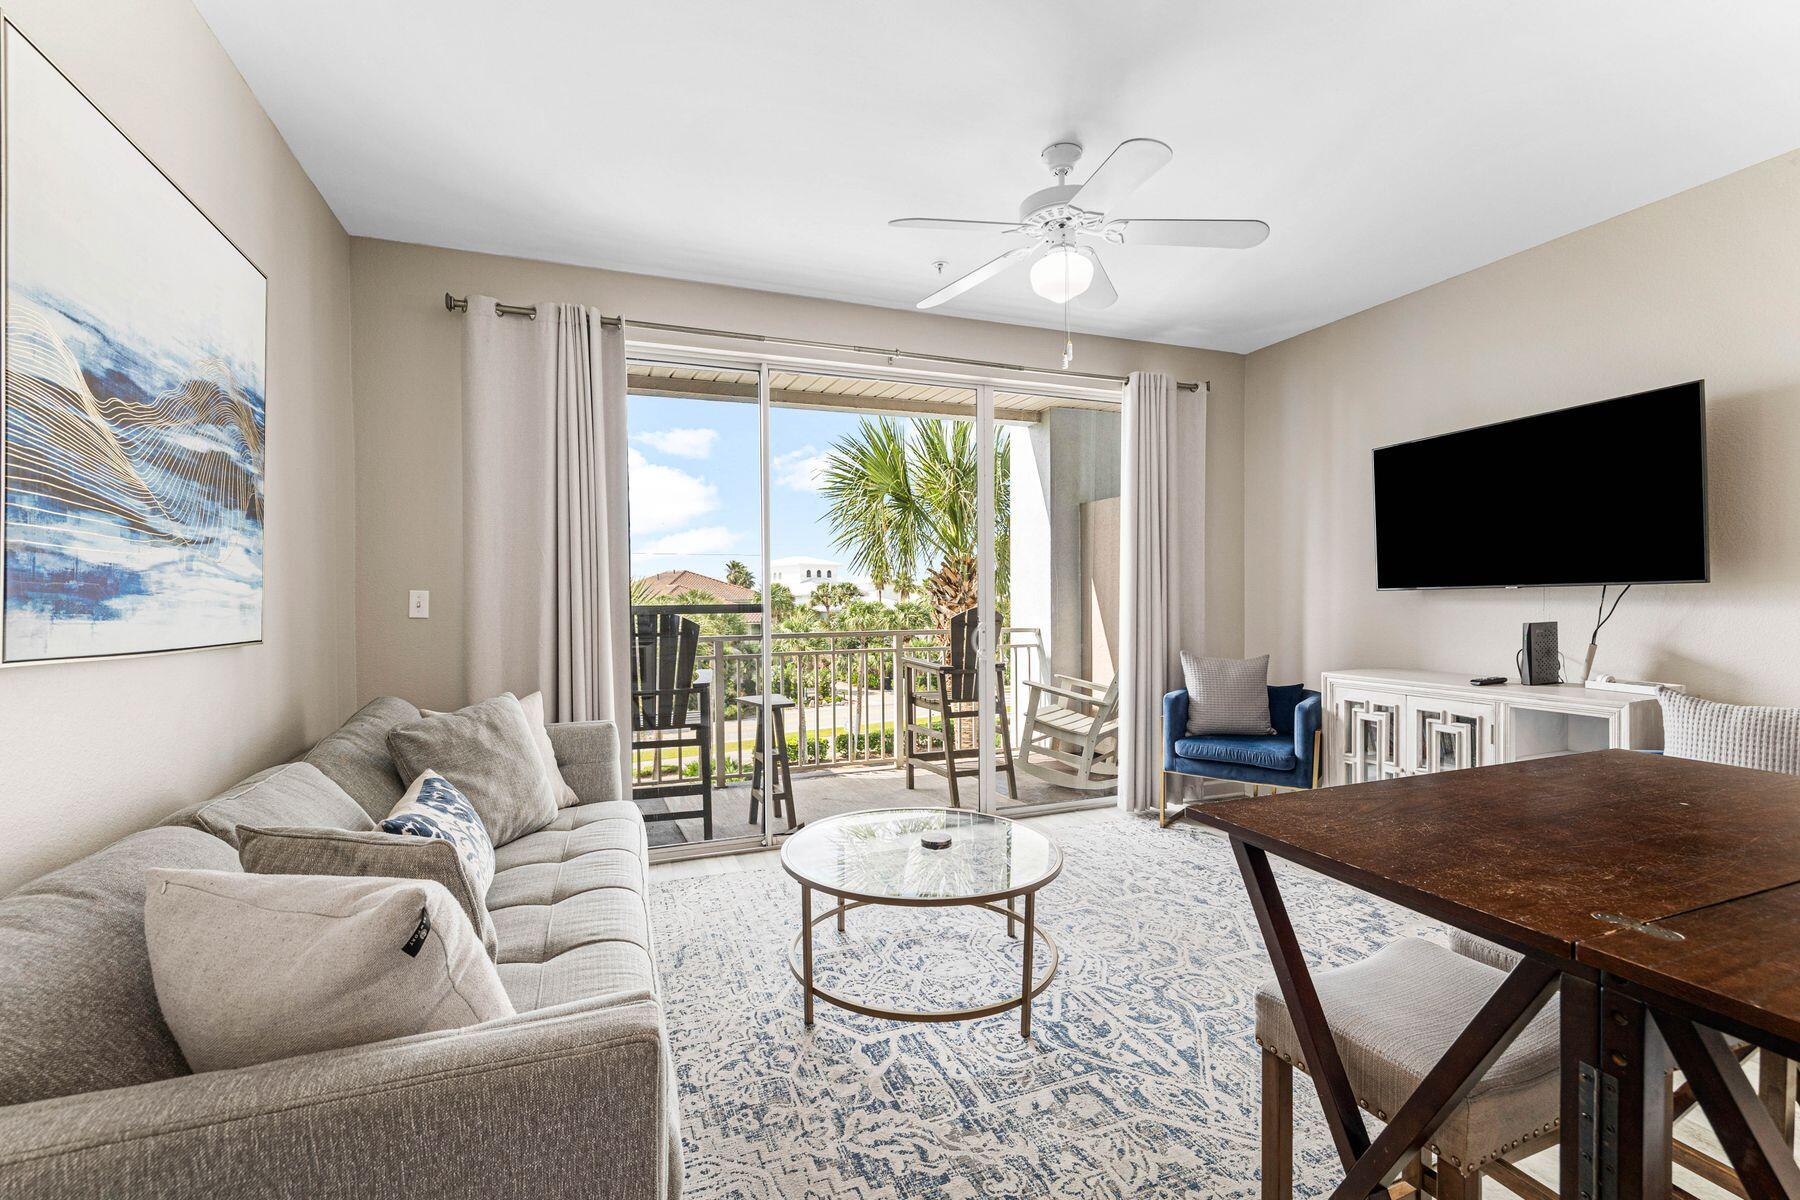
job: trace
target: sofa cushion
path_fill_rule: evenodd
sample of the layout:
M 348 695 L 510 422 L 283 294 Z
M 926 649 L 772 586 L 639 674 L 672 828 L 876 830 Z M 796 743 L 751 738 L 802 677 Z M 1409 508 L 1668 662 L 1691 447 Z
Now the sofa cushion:
M 1297 770 L 1299 763 L 1291 736 L 1214 736 L 1181 738 L 1174 743 L 1177 757 L 1214 762 L 1227 762 L 1274 771 L 1284 772 Z
M 544 697 L 540 690 L 519 698 L 519 703 L 525 714 L 540 761 L 556 795 L 558 808 L 580 804 L 581 799 L 565 781 L 561 772 L 555 748 L 549 736 Z M 427 718 L 449 714 L 429 709 L 421 709 L 421 715 Z
M 190 1066 L 197 1072 L 227 1069 L 440 1030 L 457 1029 L 516 1014 L 479 939 L 456 900 L 437 882 L 405 879 L 154 869 L 147 873 L 145 933 L 158 1003 Z
M 497 952 L 497 938 L 485 904 L 486 877 L 473 879 L 454 844 L 444 839 L 387 832 L 288 828 L 262 829 L 241 825 L 240 864 L 246 873 L 265 874 L 377 877 L 434 881 L 449 890 L 482 938 L 490 958 Z
M 434 771 L 450 782 L 473 806 L 496 847 L 546 827 L 557 815 L 557 794 L 539 756 L 524 709 L 515 696 L 505 693 L 457 711 L 399 724 L 388 732 L 388 747 L 404 778 L 415 779 L 426 771 Z
M 135 833 L 71 865 L 26 884 L 0 901 L 0 1095 L 0 1107 L 59 1096 L 132 1085 L 188 1074 L 189 1068 L 158 1009 L 144 936 L 145 871 L 153 866 L 237 871 L 237 853 L 221 839 L 191 828 L 160 827 Z
M 384 818 L 406 791 L 406 781 L 401 778 L 387 748 L 387 733 L 398 723 L 420 719 L 417 707 L 397 697 L 384 696 L 371 701 L 331 734 L 316 744 L 304 757 L 353 798 L 374 822 Z
M 523 1012 L 607 992 L 657 993 L 648 910 L 647 844 L 642 816 L 634 804 L 618 800 L 563 809 L 550 826 L 497 849 L 497 872 L 487 898 L 499 941 L 498 970 L 516 1008 Z
M 374 828 L 374 821 L 336 784 L 307 762 L 295 762 L 276 765 L 254 774 L 211 799 L 174 813 L 161 824 L 192 827 L 221 838 L 235 849 L 240 847 L 238 825 L 326 828 L 364 831 Z

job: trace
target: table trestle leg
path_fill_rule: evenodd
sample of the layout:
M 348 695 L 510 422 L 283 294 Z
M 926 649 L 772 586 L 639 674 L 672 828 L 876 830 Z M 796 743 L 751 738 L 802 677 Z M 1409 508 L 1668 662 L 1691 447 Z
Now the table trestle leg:
M 1266 853 L 1234 838 L 1231 843 L 1280 987 L 1308 1063 L 1332 1138 L 1347 1171 L 1370 1149 L 1369 1136 L 1341 1058 L 1296 939 Z
M 1796 1165 L 1791 1147 L 1783 1143 L 1782 1132 L 1765 1107 L 1721 1035 L 1685 1019 L 1654 1010 L 1654 1021 L 1675 1062 L 1690 1082 L 1701 1107 L 1752 1200 L 1797 1200 L 1800 1196 L 1800 1166 Z

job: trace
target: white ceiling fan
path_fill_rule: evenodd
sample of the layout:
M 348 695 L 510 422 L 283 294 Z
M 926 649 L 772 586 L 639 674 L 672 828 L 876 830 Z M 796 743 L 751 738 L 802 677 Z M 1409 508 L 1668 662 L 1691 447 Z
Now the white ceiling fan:
M 1270 226 L 1259 220 L 1159 219 L 1109 219 L 1112 210 L 1173 158 L 1170 146 L 1151 138 L 1124 140 L 1083 185 L 1065 182 L 1082 153 L 1081 145 L 1064 141 L 1045 147 L 1041 157 L 1058 182 L 1027 197 L 1021 205 L 1017 223 L 930 218 L 902 218 L 888 223 L 897 228 L 961 231 L 1011 235 L 1026 239 L 996 258 L 958 278 L 917 303 L 918 309 L 934 308 L 994 278 L 1021 261 L 1035 257 L 1029 276 L 1034 292 L 1053 303 L 1105 307 L 1117 301 L 1117 292 L 1089 241 L 1117 244 L 1236 249 L 1255 247 L 1267 238 Z

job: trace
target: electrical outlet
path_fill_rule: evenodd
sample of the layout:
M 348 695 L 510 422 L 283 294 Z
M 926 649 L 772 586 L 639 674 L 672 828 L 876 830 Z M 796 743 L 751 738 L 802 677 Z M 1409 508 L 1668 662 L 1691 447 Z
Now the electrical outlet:
M 411 590 L 409 596 L 408 617 L 415 619 L 424 619 L 429 617 L 429 592 L 425 590 Z

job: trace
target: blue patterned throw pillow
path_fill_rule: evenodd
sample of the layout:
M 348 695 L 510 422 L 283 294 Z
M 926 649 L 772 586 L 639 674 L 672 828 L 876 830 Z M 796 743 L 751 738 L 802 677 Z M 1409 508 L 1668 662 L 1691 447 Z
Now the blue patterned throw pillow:
M 487 831 L 469 800 L 452 784 L 434 771 L 428 770 L 421 773 L 380 826 L 384 832 L 447 840 L 458 850 L 473 893 L 484 900 L 495 873 L 495 850 Z

